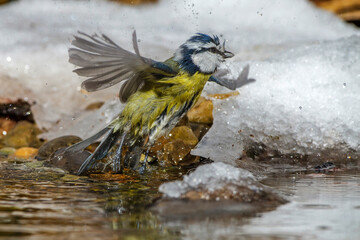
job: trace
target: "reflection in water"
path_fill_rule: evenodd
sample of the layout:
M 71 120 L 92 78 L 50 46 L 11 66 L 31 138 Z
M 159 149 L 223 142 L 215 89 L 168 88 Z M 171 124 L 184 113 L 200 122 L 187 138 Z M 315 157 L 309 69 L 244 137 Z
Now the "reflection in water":
M 224 214 L 206 214 L 206 204 L 202 204 L 202 214 L 195 217 L 174 217 L 168 218 L 156 214 L 148 208 L 159 195 L 158 186 L 165 181 L 179 178 L 179 170 L 160 172 L 154 172 L 142 177 L 136 176 L 125 181 L 106 181 L 98 179 L 68 175 L 61 170 L 45 168 L 38 162 L 22 162 L 0 159 L 0 238 L 13 239 L 358 239 L 360 232 L 360 176 L 349 172 L 337 172 L 329 174 L 295 174 L 288 176 L 273 177 L 266 179 L 264 183 L 277 189 L 289 197 L 291 202 L 269 212 L 259 214 L 254 218 L 244 217 L 243 205 L 229 204 L 220 208 L 225 209 L 230 213 L 241 212 L 241 214 Z M 254 216 L 253 211 L 246 216 Z
M 313 174 L 296 176 L 292 180 L 288 178 L 267 179 L 266 184 L 271 185 L 280 190 L 288 192 L 292 194 L 290 198 L 291 202 L 278 208 L 276 211 L 265 213 L 259 218 L 252 219 L 249 225 L 243 226 L 242 230 L 249 234 L 257 234 L 261 236 L 274 235 L 295 235 L 302 239 L 360 239 L 360 212 L 357 208 L 360 204 L 360 175 L 356 172 L 336 172 L 331 174 Z

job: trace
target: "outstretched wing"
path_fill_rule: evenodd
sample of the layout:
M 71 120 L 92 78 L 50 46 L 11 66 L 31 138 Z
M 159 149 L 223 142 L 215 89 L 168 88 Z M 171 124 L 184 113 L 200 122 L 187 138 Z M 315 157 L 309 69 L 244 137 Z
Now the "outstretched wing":
M 166 68 L 162 63 L 140 56 L 137 44 L 136 34 L 134 30 L 133 37 L 133 46 L 136 54 L 130 52 L 120 47 L 104 34 L 99 35 L 95 34 L 91 36 L 87 34 L 80 32 L 75 36 L 72 45 L 77 48 L 69 48 L 69 62 L 79 67 L 73 71 L 80 75 L 89 78 L 82 82 L 82 88 L 90 92 L 108 88 L 122 81 L 125 81 L 120 90 L 120 100 L 125 103 L 129 97 L 143 86 L 144 81 L 155 73 L 157 77 L 162 76 L 172 76 L 176 74 L 171 68 Z

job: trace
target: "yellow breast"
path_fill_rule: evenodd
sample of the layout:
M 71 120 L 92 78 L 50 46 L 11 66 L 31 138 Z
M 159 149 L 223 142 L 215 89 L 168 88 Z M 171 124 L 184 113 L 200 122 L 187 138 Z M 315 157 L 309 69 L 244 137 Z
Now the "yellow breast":
M 114 122 L 116 130 L 128 131 L 135 137 L 139 137 L 150 136 L 150 140 L 154 141 L 159 137 L 168 131 L 170 131 L 177 122 L 197 101 L 207 81 L 211 75 L 207 74 L 203 74 L 198 72 L 191 76 L 184 72 L 180 72 L 177 76 L 170 78 L 165 78 L 158 80 L 155 82 L 147 82 L 143 88 L 131 96 L 123 111 L 120 115 L 118 121 Z

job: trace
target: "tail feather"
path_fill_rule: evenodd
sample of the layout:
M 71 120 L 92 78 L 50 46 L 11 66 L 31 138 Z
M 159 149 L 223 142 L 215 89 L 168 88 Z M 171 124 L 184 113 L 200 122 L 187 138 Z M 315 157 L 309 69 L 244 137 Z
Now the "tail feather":
M 93 143 L 107 133 L 112 131 L 114 129 L 106 127 L 94 135 L 86 139 L 71 146 L 66 149 L 66 151 L 71 152 L 76 152 L 80 151 L 84 149 Z
M 107 128 L 107 131 L 105 136 L 96 149 L 83 163 L 79 169 L 77 173 L 79 175 L 88 170 L 95 162 L 96 161 L 101 159 L 105 157 L 111 148 L 117 141 L 120 135 L 119 131 L 114 132 L 112 128 Z M 93 137 L 97 136 L 95 134 L 94 136 L 90 138 L 96 139 Z M 87 139 L 88 140 L 83 140 L 85 141 L 89 140 Z M 100 133 L 101 132 L 97 133 L 100 134 Z M 105 133 L 101 134 L 104 135 L 104 134 Z

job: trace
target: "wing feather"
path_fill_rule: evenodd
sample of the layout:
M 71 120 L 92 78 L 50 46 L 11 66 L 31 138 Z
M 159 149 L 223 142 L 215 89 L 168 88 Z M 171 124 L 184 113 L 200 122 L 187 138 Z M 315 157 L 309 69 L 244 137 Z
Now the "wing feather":
M 87 89 L 89 90 L 87 91 L 95 91 L 107 88 L 112 86 L 116 84 L 125 79 L 129 79 L 135 73 L 129 72 L 124 71 L 122 72 L 113 72 L 113 73 L 88 79 L 82 82 L 82 88 Z
M 119 93 L 119 97 L 121 102 L 127 102 L 128 98 L 134 93 L 142 87 L 144 83 L 143 79 L 138 75 L 136 75 L 130 79 L 123 84 L 120 89 Z
M 80 76 L 91 77 L 82 83 L 83 88 L 88 91 L 95 91 L 110 87 L 133 76 L 137 73 L 143 71 L 151 66 L 151 62 L 155 62 L 153 60 L 149 59 L 144 60 L 141 56 L 130 52 L 120 47 L 104 34 L 100 35 L 89 35 L 78 31 L 78 35 L 73 38 L 72 45 L 77 48 L 69 48 L 69 62 L 79 67 L 73 71 Z
M 98 35 L 90 35 L 80 32 L 76 35 L 71 43 L 74 47 L 69 49 L 69 62 L 79 67 L 73 71 L 82 77 L 88 77 L 81 85 L 84 89 L 90 92 L 108 88 L 120 82 L 124 81 L 119 93 L 121 102 L 126 102 L 130 96 L 142 87 L 147 79 L 153 79 L 155 73 L 157 77 L 165 76 L 167 77 L 176 75 L 176 71 L 164 65 L 163 63 L 157 62 L 149 58 L 145 58 L 140 55 L 137 43 L 136 32 L 134 31 L 132 40 L 135 53 L 130 52 L 122 48 L 104 34 Z

